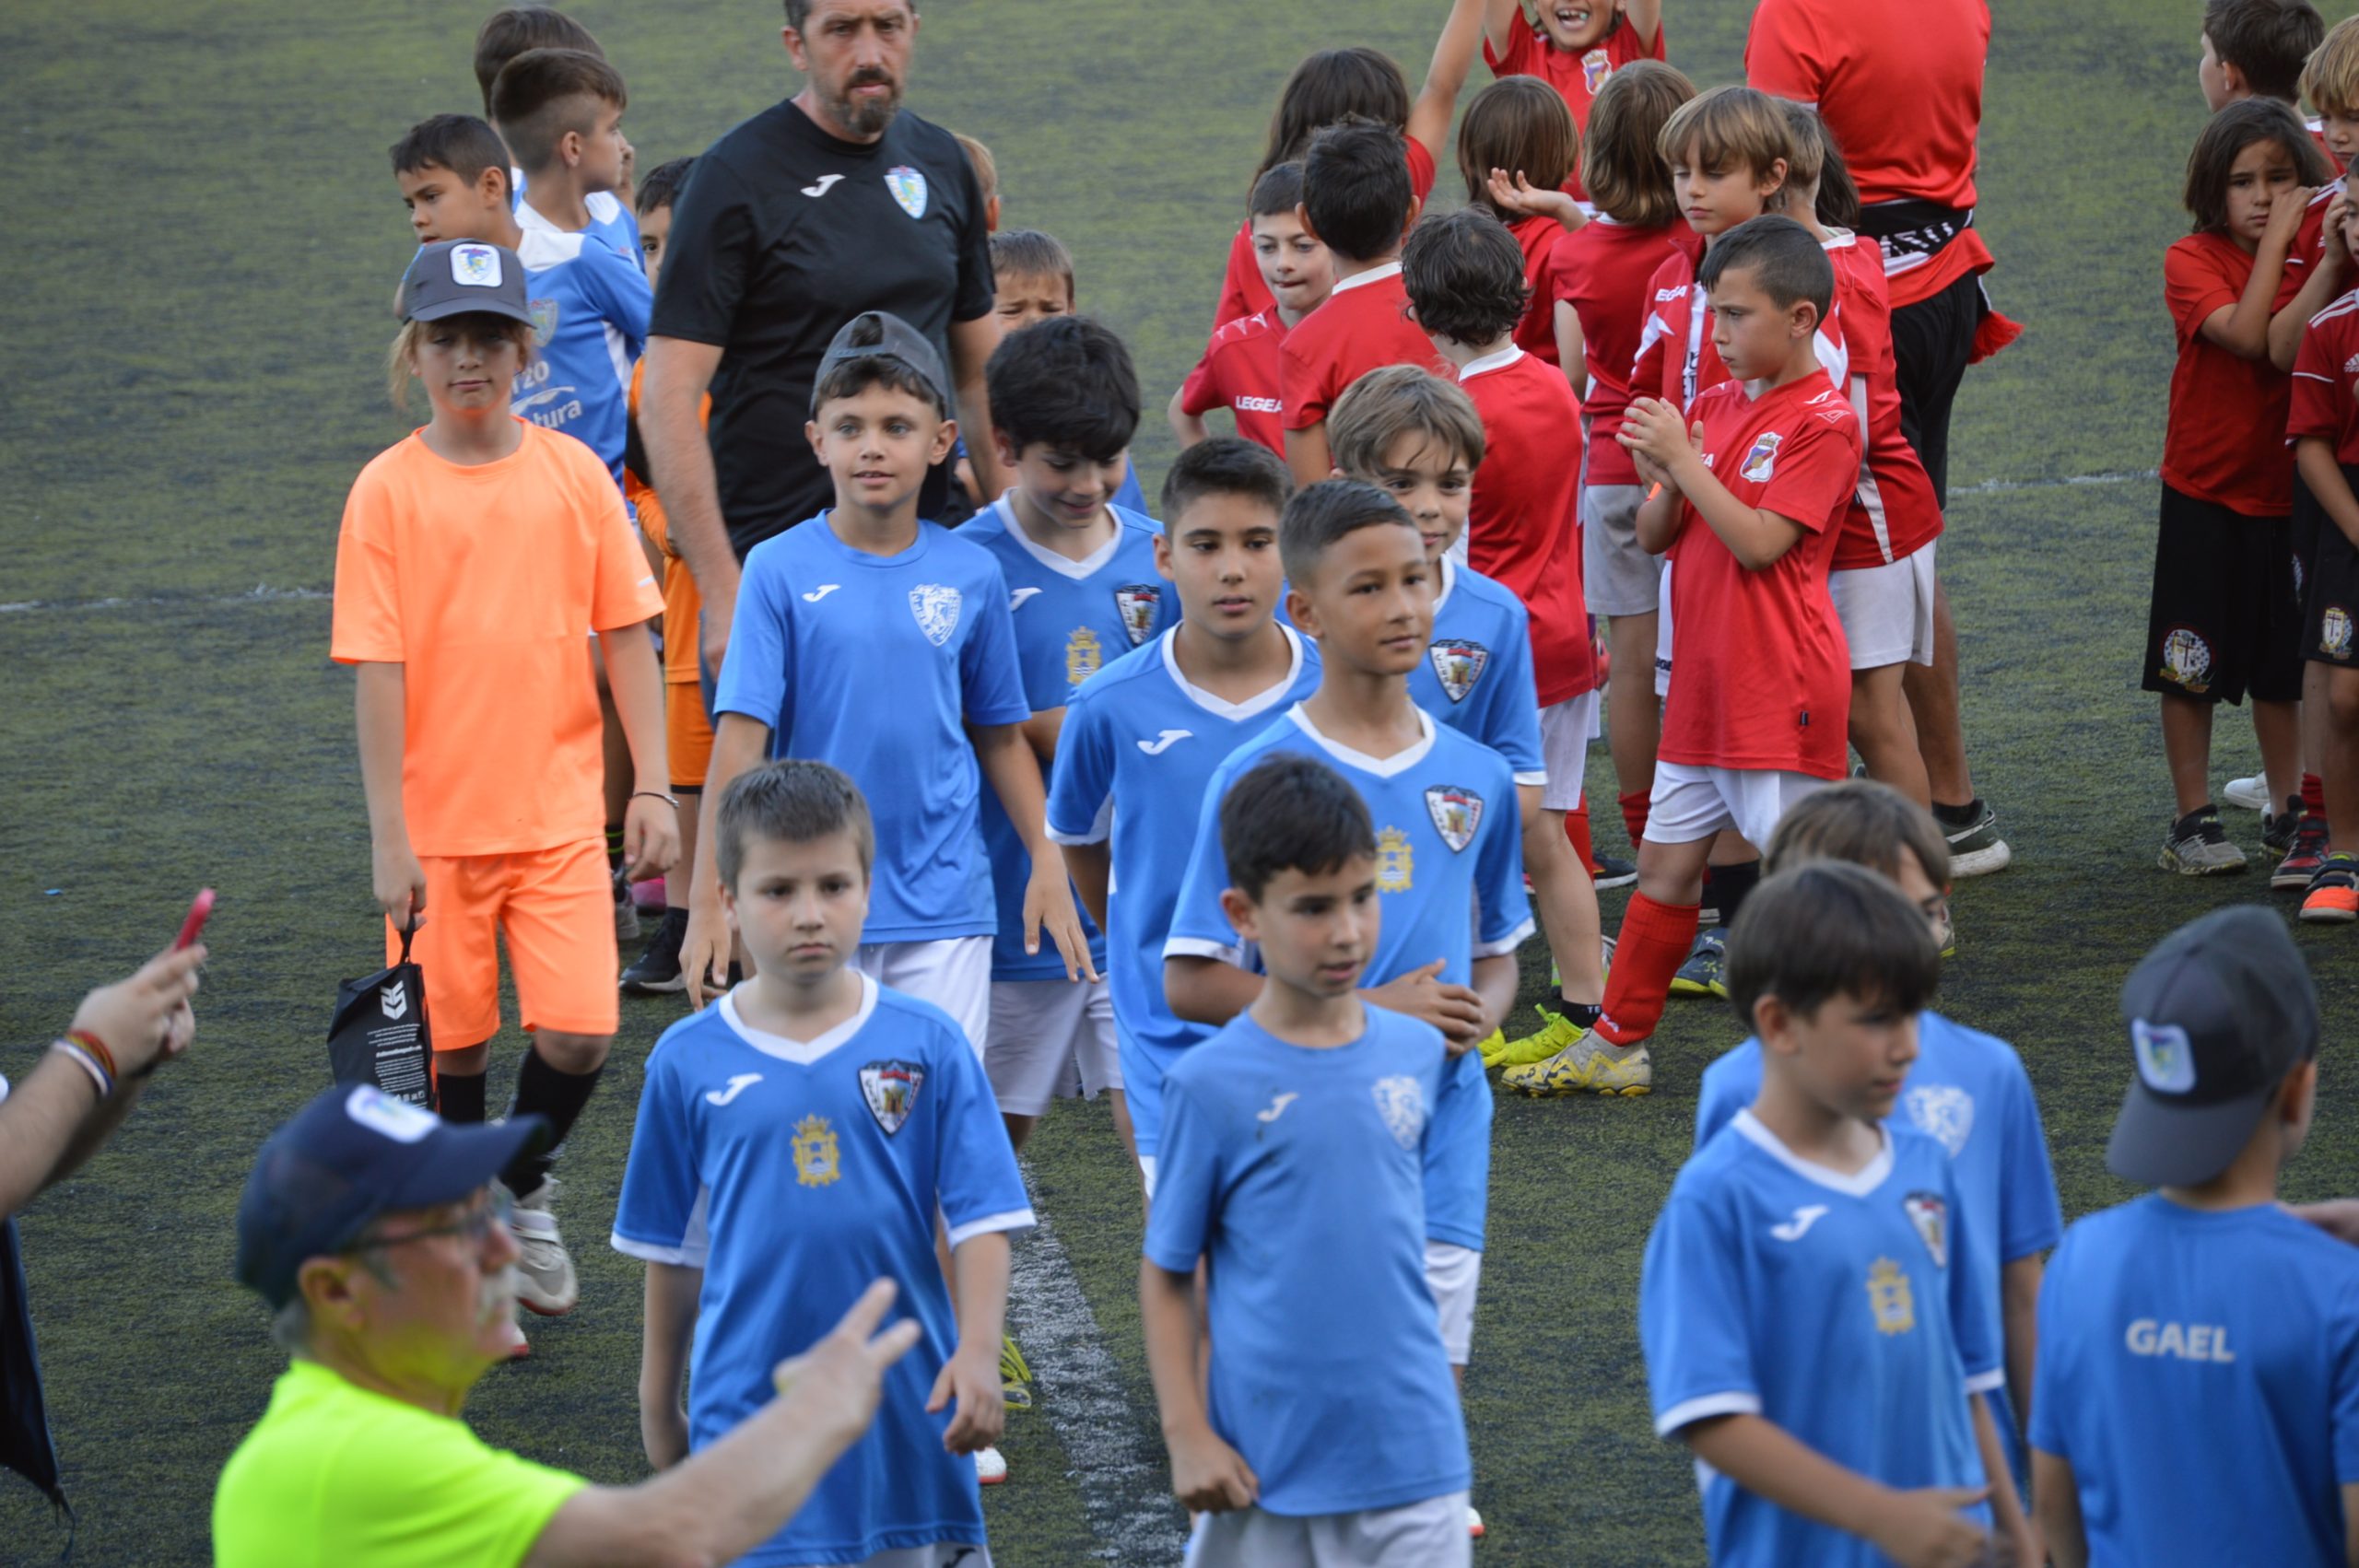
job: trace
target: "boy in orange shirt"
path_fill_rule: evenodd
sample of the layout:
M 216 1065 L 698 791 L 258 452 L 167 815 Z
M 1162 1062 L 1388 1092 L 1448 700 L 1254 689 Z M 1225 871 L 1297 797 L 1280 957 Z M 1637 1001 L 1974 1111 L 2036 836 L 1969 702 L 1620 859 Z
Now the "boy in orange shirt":
M 455 1123 L 484 1120 L 488 1043 L 499 1027 L 497 941 L 504 933 L 524 1026 L 534 1036 L 520 1068 L 511 1114 L 547 1117 L 551 1149 L 516 1159 L 500 1176 L 515 1199 L 522 1305 L 546 1316 L 570 1311 L 579 1288 L 551 1213 L 550 1157 L 591 1097 L 617 1024 L 615 931 L 604 850 L 599 700 L 581 644 L 584 626 L 597 631 L 636 774 L 624 829 L 632 876 L 667 870 L 677 855 L 676 801 L 657 786 L 666 776 L 659 674 L 646 622 L 663 609 L 609 471 L 582 442 L 514 417 L 509 397 L 534 340 L 524 271 L 514 251 L 475 240 L 425 245 L 407 271 L 391 368 L 397 396 L 416 376 L 434 404 L 430 423 L 370 462 L 353 486 L 339 535 L 331 655 L 356 666 L 359 755 L 370 821 L 375 897 L 390 921 L 389 952 L 414 928 L 437 1040 L 442 1115 Z

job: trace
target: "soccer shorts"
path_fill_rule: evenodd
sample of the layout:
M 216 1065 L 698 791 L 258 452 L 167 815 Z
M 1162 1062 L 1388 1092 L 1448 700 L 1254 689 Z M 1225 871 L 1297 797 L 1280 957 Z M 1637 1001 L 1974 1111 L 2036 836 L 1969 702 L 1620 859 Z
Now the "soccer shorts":
M 1930 541 L 1909 556 L 1878 567 L 1836 571 L 1829 578 L 1830 592 L 1849 648 L 1849 668 L 1857 673 L 1905 662 L 1930 666 L 1934 662 L 1935 541 Z
M 1659 583 L 1658 623 L 1654 673 L 1654 687 L 1657 697 L 1668 697 L 1673 655 L 1673 630 L 1672 608 L 1672 561 L 1665 556 Z
M 602 837 L 592 837 L 550 848 L 505 854 L 459 857 L 419 856 L 427 882 L 426 920 L 415 935 L 411 956 L 423 970 L 429 1022 L 437 1049 L 457 1050 L 486 1043 L 500 1030 L 498 945 L 503 934 L 524 1029 L 611 1036 L 619 1024 L 613 889 Z M 388 962 L 397 959 L 401 937 L 388 923 Z
M 981 1544 L 937 1542 L 917 1547 L 887 1549 L 851 1564 L 850 1568 L 992 1568 L 988 1548 Z M 806 1568 L 823 1568 L 815 1564 Z
M 1183 1562 L 1186 1568 L 1468 1568 L 1473 1559 L 1467 1524 L 1469 1493 L 1462 1491 L 1393 1508 L 1309 1516 L 1272 1515 L 1257 1505 L 1240 1511 L 1198 1515 Z
M 1548 778 L 1543 788 L 1543 808 L 1554 812 L 1570 812 L 1579 806 L 1583 790 L 1589 743 L 1600 734 L 1601 692 L 1593 690 L 1541 709 L 1542 753 Z
M 2142 689 L 2211 702 L 2294 701 L 2300 696 L 2304 639 L 2290 519 L 2244 516 L 2225 507 L 2196 499 L 2164 485 Z
M 1002 1112 L 1039 1117 L 1056 1097 L 1094 1098 L 1100 1091 L 1122 1088 L 1109 988 L 1106 981 L 1053 979 L 991 982 L 988 1038 L 982 1058 Z
M 1731 827 L 1755 848 L 1767 845 L 1780 818 L 1795 802 L 1830 781 L 1797 772 L 1690 766 L 1658 760 L 1644 837 L 1665 845 L 1693 843 Z
M 863 944 L 856 949 L 852 966 L 880 983 L 937 1006 L 966 1032 L 968 1042 L 980 1060 L 990 1026 L 992 988 L 990 976 L 992 939 L 987 935 Z
M 2359 550 L 2304 489 L 2297 487 L 2294 528 L 2297 544 L 2296 568 L 2306 567 L 2306 603 L 2300 649 L 2304 660 L 2343 668 L 2359 668 L 2359 638 L 2354 638 L 2354 619 L 2359 617 Z M 2359 466 L 2345 465 L 2343 473 L 2359 494 Z M 2298 551 L 2299 540 L 2307 533 L 2313 546 L 2306 562 Z
M 1657 590 L 1665 561 L 1645 551 L 1637 539 L 1636 514 L 1646 495 L 1643 486 L 1618 485 L 1585 487 L 1579 500 L 1582 532 L 1583 595 L 1590 613 L 1608 616 L 1652 614 L 1658 607 Z
M 667 758 L 674 791 L 700 791 L 705 786 L 713 743 L 713 728 L 694 680 L 670 682 L 664 686 Z
M 1427 1240 L 1425 1248 L 1425 1275 L 1437 1309 L 1444 1347 L 1450 1364 L 1462 1367 L 1469 1363 L 1473 1316 L 1482 1262 L 1481 1252 L 1453 1244 Z

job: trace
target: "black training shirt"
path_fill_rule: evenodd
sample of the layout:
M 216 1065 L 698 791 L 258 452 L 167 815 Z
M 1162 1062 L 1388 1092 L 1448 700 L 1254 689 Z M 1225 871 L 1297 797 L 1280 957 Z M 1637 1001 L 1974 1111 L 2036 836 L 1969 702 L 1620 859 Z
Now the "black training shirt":
M 734 127 L 698 159 L 676 202 L 650 333 L 723 347 L 712 387 L 710 431 L 722 510 L 736 556 L 831 505 L 833 486 L 804 435 L 816 366 L 832 336 L 855 315 L 873 309 L 898 315 L 932 340 L 950 370 L 949 326 L 988 315 L 995 298 L 982 201 L 967 157 L 950 134 L 904 110 L 874 145 L 850 144 L 827 134 L 789 99 Z

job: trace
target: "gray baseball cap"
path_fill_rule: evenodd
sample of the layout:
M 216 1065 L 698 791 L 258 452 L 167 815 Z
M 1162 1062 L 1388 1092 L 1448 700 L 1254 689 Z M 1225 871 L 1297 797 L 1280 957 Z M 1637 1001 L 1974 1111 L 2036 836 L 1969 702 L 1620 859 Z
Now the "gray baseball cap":
M 815 413 L 818 403 L 818 390 L 836 365 L 854 359 L 883 357 L 899 361 L 924 381 L 945 410 L 949 407 L 948 383 L 940 357 L 931 342 L 903 319 L 885 311 L 864 311 L 849 322 L 833 336 L 814 375 L 812 406 Z
M 2221 910 L 2183 926 L 2157 943 L 2125 981 L 2121 1002 L 2133 1050 L 2135 1071 L 2107 1150 L 2107 1164 L 2115 1174 L 2144 1186 L 2192 1186 L 2224 1173 L 2248 1141 L 2275 1092 L 2294 1068 L 2315 1056 L 2320 1039 L 2320 1013 L 2309 970 L 2278 915 L 2259 906 L 2243 905 Z
M 532 324 L 524 269 L 514 251 L 478 240 L 439 241 L 420 248 L 404 276 L 401 293 L 401 316 L 404 321 L 428 322 L 463 313 L 489 313 Z

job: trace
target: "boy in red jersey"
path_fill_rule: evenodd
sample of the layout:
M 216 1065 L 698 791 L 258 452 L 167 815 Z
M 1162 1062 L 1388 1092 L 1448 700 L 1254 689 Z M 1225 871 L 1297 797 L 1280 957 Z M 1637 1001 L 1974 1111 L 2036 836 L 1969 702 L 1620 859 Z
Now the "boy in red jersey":
M 2207 0 L 2201 32 L 2203 47 L 2197 76 L 2208 110 L 2213 112 L 2238 99 L 2254 96 L 2271 97 L 2294 107 L 2299 99 L 2299 80 L 2306 61 L 2321 41 L 2326 29 L 2318 11 L 2306 0 Z
M 1856 487 L 1863 444 L 1856 414 L 1818 363 L 1816 335 L 1834 292 L 1833 267 L 1820 243 L 1793 220 L 1771 215 L 1722 234 L 1708 253 L 1698 280 L 1708 292 L 1717 350 L 1733 380 L 1701 394 L 1685 415 L 1657 398 L 1634 399 L 1618 438 L 1648 483 L 1663 486 L 1639 511 L 1640 537 L 1650 550 L 1681 550 L 1672 582 L 1681 638 L 1667 705 L 1637 887 L 1627 909 L 1596 1034 L 1617 1047 L 1637 1047 L 1651 1034 L 1696 930 L 1701 875 L 1712 837 L 1731 828 L 1755 843 L 1766 842 L 1788 804 L 1844 773 L 1849 685 L 1848 649 L 1826 582 L 1841 521 Z
M 1664 59 L 1661 0 L 1485 0 L 1484 60 L 1496 76 L 1532 76 L 1545 80 L 1564 98 L 1578 131 L 1586 134 L 1592 102 L 1614 70 L 1642 59 Z M 1578 168 L 1563 183 L 1567 193 L 1586 203 L 1587 197 Z
M 1278 350 L 1290 330 L 1327 299 L 1334 282 L 1334 259 L 1306 226 L 1301 213 L 1302 169 L 1291 161 L 1271 169 L 1255 182 L 1250 205 L 1250 225 L 1258 270 L 1273 298 L 1272 306 L 1218 327 L 1202 358 L 1174 395 L 1168 415 L 1183 449 L 1209 438 L 1203 416 L 1215 407 L 1227 407 L 1234 416 L 1238 435 L 1285 455 Z

